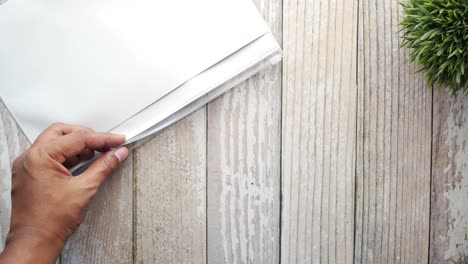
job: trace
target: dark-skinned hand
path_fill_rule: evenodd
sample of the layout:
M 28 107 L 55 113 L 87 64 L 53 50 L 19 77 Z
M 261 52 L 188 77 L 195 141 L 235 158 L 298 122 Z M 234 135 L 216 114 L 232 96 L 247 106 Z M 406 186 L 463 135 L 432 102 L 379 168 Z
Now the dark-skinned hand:
M 108 175 L 121 163 L 128 157 L 128 149 L 124 147 L 113 149 L 123 144 L 125 140 L 125 136 L 106 133 L 98 133 L 86 127 L 57 123 L 45 130 L 37 139 L 30 148 L 15 160 L 12 167 L 12 189 L 11 193 L 12 203 L 11 222 L 5 249 L 0 255 L 0 263 L 55 263 L 68 238 L 74 233 L 85 217 L 87 207 Z M 105 153 L 85 171 L 80 175 L 73 177 L 68 169 L 82 161 L 92 159 L 95 150 Z

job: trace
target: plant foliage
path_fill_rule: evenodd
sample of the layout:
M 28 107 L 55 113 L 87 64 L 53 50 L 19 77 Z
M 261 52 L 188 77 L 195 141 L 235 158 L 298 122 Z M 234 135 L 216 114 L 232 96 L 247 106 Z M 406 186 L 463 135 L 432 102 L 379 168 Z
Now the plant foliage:
M 460 90 L 468 92 L 468 0 L 408 0 L 402 4 L 404 11 L 404 16 L 400 24 L 403 35 L 402 47 L 407 47 L 412 49 L 409 58 L 410 62 L 421 65 L 421 70 L 426 78 L 428 79 L 429 85 L 443 86 L 448 87 L 454 94 Z

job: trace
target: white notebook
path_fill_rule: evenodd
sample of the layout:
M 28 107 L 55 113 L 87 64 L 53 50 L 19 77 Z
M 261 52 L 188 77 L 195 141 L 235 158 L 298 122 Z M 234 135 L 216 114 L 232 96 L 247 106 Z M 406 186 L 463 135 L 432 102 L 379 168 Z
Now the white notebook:
M 280 61 L 281 51 L 271 32 L 250 0 L 135 0 L 131 1 L 109 0 L 76 1 L 71 0 L 11 0 L 0 5 L 0 96 L 31 143 L 46 128 L 56 121 L 87 126 L 97 131 L 108 131 L 127 135 L 127 143 L 136 142 L 154 133 L 185 116 L 270 64 Z

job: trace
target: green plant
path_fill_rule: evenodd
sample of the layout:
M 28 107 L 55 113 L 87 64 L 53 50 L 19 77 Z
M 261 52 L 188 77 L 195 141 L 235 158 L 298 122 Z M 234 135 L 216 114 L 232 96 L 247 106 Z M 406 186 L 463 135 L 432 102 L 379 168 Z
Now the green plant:
M 468 0 L 409 0 L 401 3 L 404 10 L 404 16 L 400 24 L 403 35 L 402 47 L 407 47 L 411 49 L 409 61 L 421 66 L 421 70 L 428 81 L 429 85 L 443 86 L 447 87 L 454 93 L 462 90 L 468 92 Z

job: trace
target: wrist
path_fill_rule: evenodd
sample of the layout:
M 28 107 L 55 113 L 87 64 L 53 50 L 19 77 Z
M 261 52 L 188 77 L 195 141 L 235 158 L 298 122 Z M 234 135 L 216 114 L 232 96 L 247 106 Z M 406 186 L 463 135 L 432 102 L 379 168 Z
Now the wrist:
M 22 228 L 10 230 L 7 239 L 5 249 L 0 256 L 0 262 L 5 259 L 5 263 L 16 263 L 20 264 L 25 263 L 55 263 L 60 253 L 64 246 L 65 242 L 49 233 L 29 227 L 22 227 Z

